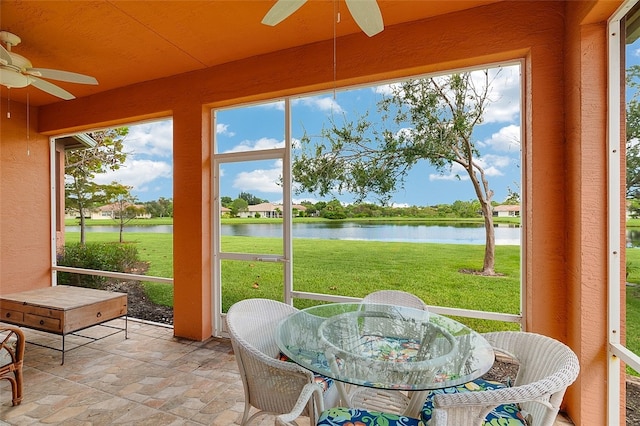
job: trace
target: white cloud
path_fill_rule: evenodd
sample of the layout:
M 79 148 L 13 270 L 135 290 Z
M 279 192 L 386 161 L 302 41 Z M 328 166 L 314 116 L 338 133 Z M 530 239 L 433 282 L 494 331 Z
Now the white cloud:
M 285 144 L 284 141 L 281 141 L 274 138 L 268 138 L 264 137 L 254 141 L 248 140 L 244 140 L 234 147 L 229 150 L 225 151 L 226 153 L 233 152 L 241 152 L 259 150 L 265 150 L 277 148 L 284 148 Z
M 221 124 L 216 124 L 216 134 L 224 135 L 227 136 L 232 137 L 236 134 L 235 133 L 229 130 L 229 125 L 220 123 Z
M 137 156 L 144 155 L 167 158 L 172 156 L 173 148 L 173 133 L 172 120 L 164 120 L 164 121 L 145 123 L 129 127 L 129 132 L 124 141 L 124 151 Z
M 324 112 L 338 113 L 342 113 L 345 111 L 343 109 L 336 101 L 332 96 L 312 96 L 314 97 L 309 97 L 297 99 L 293 101 L 293 106 L 300 104 L 308 107 L 312 109 Z
M 448 173 L 444 171 L 441 173 L 435 173 L 429 174 L 429 181 L 436 181 L 440 180 L 455 181 L 461 180 L 464 181 L 469 180 L 468 174 L 464 168 L 457 163 L 453 163 Z
M 142 188 L 146 188 L 149 183 L 158 178 L 172 178 L 172 168 L 170 164 L 161 161 L 145 160 L 138 160 L 128 157 L 124 164 L 117 170 L 96 175 L 94 182 L 101 184 L 109 184 L 114 181 L 118 182 L 124 185 L 132 186 L 135 191 L 142 191 Z
M 492 69 L 489 74 L 491 87 L 489 96 L 492 101 L 488 106 L 484 115 L 484 123 L 507 122 L 515 122 L 518 118 L 520 111 L 520 96 L 521 92 L 520 71 L 520 66 L 511 66 L 498 69 Z
M 504 174 L 503 170 L 512 163 L 513 159 L 507 156 L 493 155 L 489 154 L 482 157 L 474 159 L 474 162 L 478 164 L 484 171 L 487 177 L 503 176 Z M 470 180 L 467 171 L 462 166 L 457 163 L 453 163 L 449 171 L 444 171 L 441 173 L 433 173 L 429 175 L 429 180 L 432 181 L 444 180 L 449 181 L 465 181 Z
M 384 96 L 389 96 L 393 95 L 394 92 L 394 88 L 399 86 L 401 84 L 399 83 L 393 83 L 391 84 L 387 84 L 376 86 L 375 85 L 372 89 L 374 93 L 383 95 Z
M 514 122 L 518 117 L 520 110 L 520 77 L 519 66 L 509 66 L 507 67 L 490 69 L 489 75 L 491 87 L 489 96 L 492 101 L 488 106 L 484 115 L 484 123 L 507 122 Z M 373 87 L 372 90 L 376 93 L 385 96 L 391 96 L 400 83 L 393 83 Z M 470 74 L 477 88 L 483 87 L 484 83 L 484 71 L 474 71 Z
M 520 141 L 521 135 L 520 130 L 520 126 L 516 125 L 509 125 L 501 128 L 498 132 L 494 133 L 488 138 L 483 141 L 479 142 L 479 146 L 485 147 L 489 147 L 496 151 L 501 151 L 519 153 L 521 148 Z
M 282 193 L 282 188 L 278 183 L 282 174 L 282 160 L 278 160 L 274 163 L 274 167 L 270 169 L 258 169 L 248 172 L 241 172 L 237 174 L 232 186 L 241 191 L 257 191 L 271 193 Z
M 485 155 L 484 157 L 475 160 L 484 170 L 486 177 L 498 176 L 502 176 L 505 174 L 500 170 L 505 167 L 510 163 L 510 159 L 508 157 L 491 155 Z
M 116 170 L 110 170 L 104 173 L 96 175 L 94 181 L 99 184 L 109 184 L 114 181 L 127 186 L 131 186 L 135 192 L 145 192 L 165 189 L 156 183 L 152 184 L 155 179 L 162 178 L 172 179 L 173 131 L 173 125 L 172 120 L 164 120 L 133 125 L 129 126 L 129 132 L 124 141 L 124 151 L 127 155 L 125 162 Z

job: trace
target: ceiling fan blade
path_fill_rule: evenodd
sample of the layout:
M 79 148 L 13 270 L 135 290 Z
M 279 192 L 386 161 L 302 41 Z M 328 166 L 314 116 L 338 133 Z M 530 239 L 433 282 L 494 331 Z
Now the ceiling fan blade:
M 13 61 L 8 51 L 0 44 L 0 60 L 7 63 L 9 65 L 11 65 Z
M 29 79 L 32 85 L 39 89 L 57 97 L 67 100 L 74 99 L 75 96 L 63 89 L 51 83 L 33 76 L 29 76 Z
M 262 23 L 266 25 L 274 26 L 276 25 L 288 17 L 301 7 L 307 0 L 278 0 L 272 7 L 264 17 Z
M 370 37 L 383 31 L 384 27 L 382 15 L 376 0 L 345 0 L 347 6 L 352 16 L 361 29 Z
M 61 81 L 63 81 L 81 84 L 86 84 L 97 85 L 98 81 L 94 77 L 77 73 L 52 69 L 38 68 L 28 68 L 26 71 L 27 74 L 34 76 Z

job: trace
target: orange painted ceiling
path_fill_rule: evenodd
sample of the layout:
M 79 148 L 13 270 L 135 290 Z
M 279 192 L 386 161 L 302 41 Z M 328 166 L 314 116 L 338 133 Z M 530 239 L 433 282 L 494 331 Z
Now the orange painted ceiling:
M 59 69 L 95 76 L 99 83 L 98 87 L 49 80 L 78 97 L 82 97 L 120 87 L 206 68 L 235 60 L 334 38 L 334 8 L 340 13 L 340 22 L 335 24 L 336 37 L 353 33 L 361 33 L 365 44 L 368 38 L 354 22 L 343 0 L 309 0 L 291 16 L 273 28 L 260 22 L 276 0 L 176 1 L 29 1 L 1 0 L 0 5 L 0 29 L 18 35 L 23 41 L 11 50 L 29 59 L 34 67 Z M 499 0 L 457 1 L 377 0 L 386 27 L 492 3 Z M 30 105 L 42 105 L 62 101 L 31 86 L 11 90 L 1 85 L 0 95 L 24 103 L 28 93 Z

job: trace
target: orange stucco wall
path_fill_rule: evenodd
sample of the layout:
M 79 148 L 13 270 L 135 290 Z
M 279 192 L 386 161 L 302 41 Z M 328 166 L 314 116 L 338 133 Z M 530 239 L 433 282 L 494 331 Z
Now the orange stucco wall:
M 37 132 L 38 110 L 32 107 L 27 115 L 27 105 L 12 102 L 9 107 L 7 100 L 3 99 L 0 106 L 0 293 L 4 294 L 51 285 L 50 190 L 49 138 Z M 10 113 L 10 118 L 6 117 L 8 108 Z
M 565 405 L 576 424 L 605 424 L 606 334 L 606 38 L 606 19 L 617 3 L 611 2 L 611 10 L 590 10 L 591 2 L 500 2 L 423 22 L 391 27 L 370 40 L 360 33 L 338 40 L 337 82 L 333 81 L 332 42 L 328 42 L 248 59 L 180 76 L 148 82 L 83 99 L 41 107 L 31 118 L 42 134 L 58 134 L 100 126 L 120 124 L 151 117 L 172 116 L 174 132 L 174 229 L 175 335 L 200 340 L 211 335 L 211 223 L 210 188 L 211 164 L 209 107 L 375 81 L 506 60 L 522 60 L 524 74 L 523 191 L 525 232 L 523 265 L 526 290 L 526 329 L 550 335 L 568 343 L 582 360 L 583 372 L 565 398 Z M 18 120 L 8 125 L 3 117 L 1 153 L 2 251 L 0 282 L 9 289 L 48 285 L 48 216 L 48 158 L 46 138 L 34 132 L 31 157 L 25 159 Z

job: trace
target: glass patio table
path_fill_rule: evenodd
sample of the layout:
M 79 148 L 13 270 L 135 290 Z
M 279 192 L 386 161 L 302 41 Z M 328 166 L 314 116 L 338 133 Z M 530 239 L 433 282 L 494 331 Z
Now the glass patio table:
M 336 380 L 343 403 L 354 408 L 387 409 L 397 403 L 400 413 L 417 418 L 429 390 L 454 386 L 472 381 L 487 372 L 495 361 L 492 347 L 479 333 L 452 319 L 423 310 L 393 305 L 362 303 L 330 303 L 303 309 L 284 319 L 276 329 L 276 341 L 283 354 L 306 369 Z M 374 402 L 381 390 L 408 391 L 413 392 L 382 392 L 385 396 L 382 401 Z

